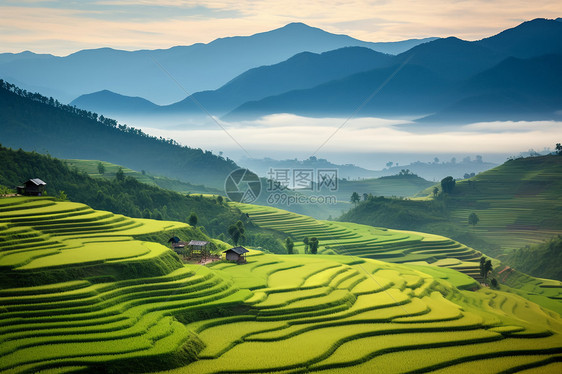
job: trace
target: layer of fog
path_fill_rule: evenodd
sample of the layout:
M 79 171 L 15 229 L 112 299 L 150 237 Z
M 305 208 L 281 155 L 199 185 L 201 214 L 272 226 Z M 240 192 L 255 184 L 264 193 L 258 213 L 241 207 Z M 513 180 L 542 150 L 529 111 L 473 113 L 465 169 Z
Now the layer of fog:
M 147 123 L 136 121 L 128 124 L 140 128 L 148 134 L 174 139 L 183 145 L 212 151 L 235 160 L 246 158 L 302 159 L 314 156 L 327 159 L 335 163 L 351 163 L 373 170 L 382 169 L 388 160 L 405 164 L 416 161 L 432 161 L 435 156 L 445 160 L 455 156 L 459 160 L 467 156 L 482 155 L 486 161 L 501 163 L 508 157 L 517 157 L 521 152 L 532 150 L 543 152 L 554 147 L 562 138 L 562 123 L 550 121 L 520 122 L 486 122 L 452 126 L 431 126 L 418 124 L 407 120 L 395 120 L 375 118 L 357 118 L 346 121 L 340 118 L 309 118 L 286 114 L 268 116 L 254 121 L 226 122 L 205 118 L 177 120 L 173 121 L 152 119 Z

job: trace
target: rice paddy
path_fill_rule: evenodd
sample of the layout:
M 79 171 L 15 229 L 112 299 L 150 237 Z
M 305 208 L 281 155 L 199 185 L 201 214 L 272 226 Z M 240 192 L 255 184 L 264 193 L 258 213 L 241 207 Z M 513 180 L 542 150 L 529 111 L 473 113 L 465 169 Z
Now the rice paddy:
M 235 206 L 249 215 L 252 222 L 260 227 L 276 230 L 292 237 L 295 243 L 294 252 L 304 253 L 305 247 L 302 241 L 304 237 L 316 237 L 320 240 L 319 254 L 338 254 L 383 260 L 388 262 L 409 264 L 436 277 L 442 278 L 444 269 L 457 270 L 444 276 L 454 280 L 455 286 L 465 289 L 475 288 L 475 280 L 481 281 L 479 263 L 482 253 L 454 240 L 442 236 L 425 233 L 380 228 L 353 223 L 317 220 L 309 217 L 271 207 L 235 203 Z M 505 288 L 562 314 L 562 282 L 536 278 L 514 271 L 508 271 L 498 278 Z M 498 260 L 492 259 L 494 268 L 505 268 Z
M 370 258 L 334 254 L 336 242 L 325 237 L 320 255 L 274 255 L 251 249 L 245 265 L 221 261 L 208 266 L 181 264 L 172 252 L 160 244 L 142 241 L 137 237 L 159 231 L 187 229 L 187 224 L 131 219 L 91 210 L 83 205 L 32 198 L 0 199 L 0 249 L 3 273 L 11 276 L 0 278 L 0 373 L 126 372 L 217 373 L 297 373 L 318 372 L 341 373 L 404 372 L 468 372 L 473 367 L 488 372 L 556 369 L 562 360 L 562 320 L 559 315 L 513 293 L 478 288 L 468 276 L 450 268 L 415 264 L 418 255 L 406 250 L 407 244 L 423 243 L 418 251 L 432 250 L 428 242 L 440 243 L 441 238 L 422 234 L 343 225 L 327 226 L 359 254 L 362 242 L 396 258 L 411 256 L 401 263 L 389 263 Z M 297 217 L 287 217 L 294 232 L 311 233 L 326 222 L 312 221 L 299 229 Z M 444 248 L 439 249 L 443 266 L 455 265 Z M 8 261 L 4 257 L 22 252 L 28 254 Z M 365 237 L 379 232 L 379 239 Z M 20 214 L 28 208 L 33 215 Z M 52 219 L 31 219 L 52 215 Z M 85 262 L 79 262 L 81 250 Z

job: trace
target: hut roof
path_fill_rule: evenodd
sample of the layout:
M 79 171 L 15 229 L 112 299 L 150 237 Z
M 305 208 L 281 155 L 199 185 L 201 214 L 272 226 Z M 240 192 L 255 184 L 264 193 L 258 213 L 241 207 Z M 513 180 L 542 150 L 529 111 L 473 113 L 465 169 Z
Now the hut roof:
M 46 185 L 46 183 L 40 179 L 38 178 L 32 178 L 34 179 L 29 179 L 26 183 L 30 182 L 38 186 L 42 185 Z
M 187 244 L 189 245 L 200 246 L 204 246 L 210 243 L 207 241 L 192 240 Z
M 168 243 L 173 242 L 171 243 L 176 243 L 180 242 L 180 239 L 176 236 L 174 236 L 168 240 Z
M 246 248 L 239 246 L 223 251 L 224 252 L 232 251 L 238 254 L 239 255 L 241 255 L 245 253 L 249 252 Z

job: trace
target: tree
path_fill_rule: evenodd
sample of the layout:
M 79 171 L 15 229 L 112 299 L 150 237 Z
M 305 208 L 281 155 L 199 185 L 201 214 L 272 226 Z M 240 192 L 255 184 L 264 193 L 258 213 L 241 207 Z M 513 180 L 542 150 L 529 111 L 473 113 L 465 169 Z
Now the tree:
M 493 288 L 498 288 L 498 282 L 494 277 L 491 281 L 491 284 Z
M 119 181 L 123 181 L 125 177 L 124 174 L 123 169 L 120 167 L 116 173 L 116 179 Z
M 285 245 L 288 254 L 293 254 L 294 243 L 290 237 L 287 237 L 285 241 Z
M 67 196 L 65 192 L 61 190 L 56 198 L 56 199 L 60 201 L 64 201 L 67 200 Z
M 492 271 L 492 264 L 491 260 L 487 260 L 484 265 L 484 278 L 486 279 L 488 275 L 488 273 Z
M 438 187 L 434 187 L 433 190 L 433 196 L 434 198 L 437 197 L 439 191 Z
M 152 213 L 151 218 L 157 220 L 163 220 L 163 217 L 161 212 L 157 209 L 155 209 Z
M 316 237 L 312 237 L 309 241 L 310 251 L 311 254 L 316 254 L 318 249 L 319 243 L 318 239 Z
M 555 147 L 556 151 L 557 156 L 558 155 L 562 155 L 562 145 L 561 143 L 557 143 Z
M 305 244 L 305 248 L 304 250 L 306 255 L 308 253 L 309 245 L 309 239 L 308 237 L 304 237 L 303 240 L 304 246 Z
M 101 162 L 99 162 L 97 166 L 98 171 L 100 175 L 103 175 L 105 172 L 105 167 L 103 163 Z
M 192 212 L 188 218 L 188 222 L 190 226 L 196 227 L 198 222 L 198 215 L 197 217 L 196 213 Z
M 455 186 L 455 179 L 451 176 L 447 176 L 441 180 L 441 189 L 443 192 L 444 193 L 451 193 L 453 190 Z
M 484 269 L 486 261 L 486 257 L 484 256 L 482 256 L 480 260 L 479 268 L 480 270 L 480 274 L 483 278 L 484 276 Z
M 485 280 L 487 277 L 488 273 L 492 271 L 492 262 L 484 256 L 482 256 L 480 260 L 480 274 Z
M 363 193 L 363 201 L 367 201 L 369 196 L 367 193 Z
M 223 196 L 219 195 L 217 197 L 217 201 L 219 205 L 222 205 L 224 200 Z
M 386 166 L 390 168 L 394 163 L 389 161 L 389 162 L 386 163 Z
M 243 222 L 239 220 L 239 221 L 229 227 L 228 232 L 232 239 L 234 243 L 234 245 L 238 245 L 239 241 L 243 241 L 245 238 L 245 228 Z
M 356 206 L 359 201 L 360 201 L 360 197 L 358 193 L 357 192 L 353 192 L 351 196 L 351 202 L 355 204 Z
M 468 217 L 468 223 L 474 227 L 479 221 L 479 217 L 475 214 L 477 213 L 472 212 Z

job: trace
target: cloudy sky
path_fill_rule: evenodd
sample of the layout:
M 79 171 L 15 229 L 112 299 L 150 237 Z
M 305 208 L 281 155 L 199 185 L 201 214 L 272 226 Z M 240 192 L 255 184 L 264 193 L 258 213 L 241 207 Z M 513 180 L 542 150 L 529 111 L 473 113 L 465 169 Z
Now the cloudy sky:
M 64 55 L 86 48 L 109 47 L 128 50 L 162 48 L 211 41 L 219 37 L 238 35 L 248 35 L 280 27 L 291 22 L 301 22 L 335 33 L 347 34 L 366 41 L 393 41 L 411 38 L 452 35 L 470 40 L 482 38 L 536 17 L 553 18 L 562 16 L 562 2 L 546 0 L 529 1 L 525 0 L 427 0 L 423 1 L 401 0 L 390 1 L 380 0 L 315 1 L 297 0 L 216 0 L 206 1 L 154 0 L 0 0 L 0 52 L 20 52 L 24 50 Z

